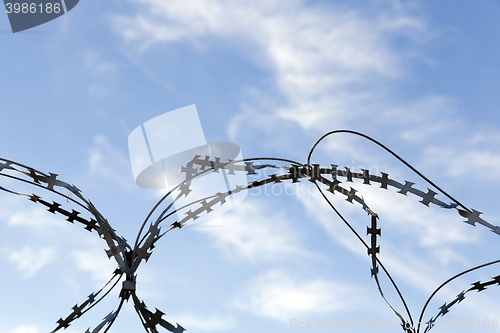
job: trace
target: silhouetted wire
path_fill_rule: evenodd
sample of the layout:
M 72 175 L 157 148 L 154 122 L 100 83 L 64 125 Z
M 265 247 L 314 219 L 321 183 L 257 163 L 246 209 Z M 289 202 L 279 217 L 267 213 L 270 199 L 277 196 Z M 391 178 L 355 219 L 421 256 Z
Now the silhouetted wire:
M 205 201 L 205 200 L 217 197 L 217 195 L 209 196 L 195 200 L 184 205 L 185 206 L 178 207 L 173 211 L 166 215 L 165 215 L 167 211 L 171 208 L 175 201 L 170 204 L 160 215 L 157 221 L 163 221 L 174 214 L 192 205 Z M 268 160 L 272 160 L 270 159 L 262 158 L 252 158 L 248 159 L 244 159 L 239 161 L 233 161 L 223 164 L 222 167 L 229 164 L 233 164 L 242 161 Z M 207 172 L 212 171 L 212 169 L 207 169 L 201 173 L 194 175 L 193 178 L 197 177 Z M 289 169 L 289 167 L 279 166 L 272 166 L 278 168 Z M 277 160 L 284 161 L 292 163 L 291 161 L 280 159 L 273 159 L 273 160 Z M 293 162 L 298 166 L 303 166 L 297 162 Z M 248 183 L 247 187 L 242 188 L 248 190 Z M 172 193 L 168 193 L 167 196 L 168 196 Z M 179 184 L 180 185 L 183 183 Z
M 84 310 L 81 314 L 82 315 L 89 311 L 91 309 L 96 305 L 110 293 L 118 283 L 123 275 L 123 273 L 119 274 L 116 274 L 110 279 L 107 284 L 100 289 L 95 295 L 96 297 L 113 279 L 117 276 L 119 276 L 117 280 L 116 281 L 105 294 L 91 305 L 88 309 Z
M 311 149 L 307 160 L 307 164 L 309 167 L 312 153 L 323 139 L 331 135 L 341 133 L 346 133 L 355 135 L 360 136 L 371 141 L 379 146 L 391 154 L 404 164 L 414 172 L 450 199 L 470 213 L 473 213 L 470 209 L 466 207 L 453 197 L 439 187 L 435 184 L 402 158 L 397 154 L 387 147 L 378 141 L 374 139 L 369 136 L 362 133 L 350 130 L 334 130 L 322 136 L 314 145 Z
M 89 208 L 65 194 L 57 191 L 53 189 L 49 189 L 40 184 L 24 179 L 11 175 L 0 173 L 0 176 L 2 176 L 20 181 L 35 186 L 39 187 L 45 190 L 50 191 L 57 194 L 78 205 L 84 209 L 92 213 L 89 209 Z M 27 168 L 27 169 L 31 169 L 47 177 L 49 177 L 49 176 L 43 173 L 42 173 L 35 169 L 31 168 Z M 78 198 L 87 203 L 85 198 L 79 194 Z M 20 164 L 18 164 L 15 162 L 9 162 L 23 167 L 25 167 Z M 20 172 L 24 174 L 24 172 L 17 170 L 15 170 Z M 25 196 L 28 194 L 20 194 Z M 3 159 L 1 160 L 8 161 L 4 159 Z
M 336 208 L 326 196 L 319 186 L 316 181 L 314 183 L 321 194 L 328 204 L 355 235 L 362 244 L 368 249 L 370 248 L 357 232 Z M 405 300 L 395 282 L 391 276 L 377 256 L 374 257 L 386 274 L 397 292 L 402 302 L 409 317 L 411 325 L 413 326 L 413 320 L 410 312 Z M 404 321 L 403 319 L 387 300 L 381 292 L 383 298 L 395 313 Z
M 135 245 L 139 244 L 138 240 L 147 222 L 151 216 L 161 203 L 168 197 L 184 183 L 184 181 L 177 185 L 173 188 L 159 200 L 150 212 L 144 221 L 140 229 Z M 278 161 L 290 163 L 299 166 L 303 166 L 303 164 L 292 160 L 279 158 L 247 158 L 239 160 L 235 160 L 222 164 L 221 167 L 223 167 L 230 164 L 234 164 L 242 162 L 256 161 L 267 160 Z M 187 204 L 183 206 L 178 208 L 166 216 L 162 217 L 172 206 L 176 199 L 160 214 L 161 222 L 176 212 L 188 206 L 216 196 L 207 196 L 209 197 L 202 198 Z M 193 176 L 193 178 L 200 177 L 206 173 L 210 172 L 214 169 L 209 168 Z
M 135 254 L 139 243 L 140 237 L 143 231 L 146 224 L 153 213 L 158 207 L 172 192 L 180 187 L 182 183 L 179 184 L 173 188 L 158 201 L 148 214 L 141 226 L 138 233 L 133 249 L 132 256 L 133 259 Z
M 125 298 L 121 298 L 121 300 L 118 307 L 113 316 L 113 318 L 109 324 L 109 325 L 105 330 L 103 333 L 107 333 L 108 331 L 112 326 L 118 316 L 125 301 Z
M 312 173 L 311 158 L 314 151 L 325 138 L 333 134 L 344 133 L 360 136 L 376 144 L 395 157 L 419 176 L 454 202 L 454 206 L 448 205 L 441 207 L 450 208 L 455 208 L 457 204 L 471 214 L 470 210 L 435 184 L 398 155 L 381 143 L 365 134 L 349 130 L 336 130 L 325 134 L 314 144 L 309 153 L 306 164 L 287 159 L 269 157 L 249 158 L 223 163 L 209 161 L 213 165 L 205 170 L 206 165 L 196 162 L 196 156 L 189 164 L 197 163 L 202 166 L 202 172 L 192 174 L 165 194 L 153 207 L 140 227 L 133 249 L 127 244 L 126 240 L 116 234 L 107 221 L 91 202 L 82 196 L 79 189 L 74 186 L 62 181 L 56 182 L 56 173 L 48 175 L 30 167 L 4 159 L 0 160 L 6 162 L 0 169 L 0 175 L 48 190 L 61 196 L 83 208 L 97 219 L 89 221 L 81 218 L 78 221 L 86 225 L 89 231 L 95 230 L 102 236 L 110 248 L 108 256 L 113 256 L 118 263 L 120 267 L 106 284 L 95 294 L 91 294 L 86 302 L 81 307 L 74 310 L 65 320 L 61 322 L 56 330 L 63 327 L 87 312 L 97 304 L 113 290 L 125 273 L 128 281 L 135 281 L 135 272 L 142 260 L 148 258 L 156 241 L 167 233 L 159 234 L 159 224 L 175 213 L 192 205 L 217 197 L 218 194 L 195 200 L 175 209 L 169 213 L 172 207 L 183 195 L 187 195 L 184 188 L 160 214 L 147 232 L 140 238 L 150 218 L 167 197 L 184 185 L 188 190 L 192 179 L 213 171 L 215 172 L 227 165 L 243 162 L 260 161 L 276 161 L 288 163 L 292 166 L 272 165 L 268 164 L 253 166 L 252 162 L 238 168 L 251 174 L 257 174 L 253 171 L 270 168 L 289 170 L 290 174 L 279 175 L 276 173 L 260 180 L 249 182 L 246 186 L 237 186 L 235 190 L 228 190 L 226 196 L 239 191 L 291 179 L 295 182 L 299 178 L 307 177 L 312 181 L 328 204 L 368 250 L 372 249 L 367 244 L 331 202 L 320 187 L 318 181 Z M 153 320 L 151 316 L 152 312 L 148 310 L 144 303 L 137 298 L 134 285 L 123 289 L 124 294 L 120 294 L 121 301 L 116 311 L 109 314 L 97 327 L 99 331 L 106 325 L 105 333 L 111 328 L 122 308 L 124 302 L 131 295 L 133 299 L 135 308 L 144 326 L 147 331 L 156 332 L 156 325 L 172 325 L 167 322 L 160 323 L 157 318 Z M 73 210 L 71 214 L 66 210 L 57 208 L 61 205 L 55 202 L 50 205 L 45 201 L 41 201 L 39 196 L 13 192 L 0 186 L 0 190 L 29 197 L 32 201 L 41 203 L 49 208 L 49 212 L 62 214 L 68 217 L 68 221 L 72 222 L 79 213 Z M 433 297 L 437 294 L 440 289 L 453 280 L 472 271 L 500 262 L 496 260 L 464 271 L 454 276 L 443 283 L 431 294 L 424 306 L 420 315 L 417 333 L 420 333 L 420 323 L 427 307 Z M 397 285 L 378 257 L 373 252 L 372 257 L 380 266 L 391 282 L 403 304 L 412 326 L 414 322 L 406 302 Z M 386 298 L 381 288 L 377 273 L 374 277 L 380 294 L 388 305 L 402 321 L 404 331 L 416 332 L 407 327 L 408 322 L 397 312 Z M 1 172 L 4 169 L 10 169 L 32 178 L 31 181 Z M 63 187 L 76 196 L 83 204 L 69 196 L 54 189 L 54 186 Z M 96 301 L 92 299 L 101 293 L 116 278 L 117 278 L 108 291 Z M 296 172 L 296 166 L 307 170 L 304 175 L 290 175 L 292 171 Z M 176 223 L 167 232 L 176 228 L 181 228 L 186 222 Z M 23 168 L 28 171 L 22 171 L 11 167 L 10 164 Z M 358 201 L 363 204 L 363 209 L 368 208 L 367 212 L 372 213 L 365 203 Z M 184 331 L 182 327 L 177 324 L 176 331 Z M 90 304 L 86 310 L 80 311 Z M 99 223 L 98 229 L 94 223 Z M 136 254 L 139 250 L 143 254 Z M 42 186 L 40 181 L 47 185 Z M 460 215 L 464 216 L 461 210 Z M 197 216 L 191 219 L 196 220 Z M 231 170 L 236 170 L 234 166 Z M 471 288 L 467 292 L 475 289 Z
M 450 278 L 444 282 L 437 288 L 434 291 L 430 296 L 426 302 L 423 308 L 419 318 L 419 323 L 420 323 L 422 319 L 427 306 L 431 300 L 437 293 L 437 292 L 447 284 L 453 280 L 463 275 L 478 269 L 491 265 L 495 264 L 500 263 L 500 259 L 498 260 L 492 261 L 472 268 L 464 271 Z M 418 329 L 417 333 L 420 331 L 420 324 Z

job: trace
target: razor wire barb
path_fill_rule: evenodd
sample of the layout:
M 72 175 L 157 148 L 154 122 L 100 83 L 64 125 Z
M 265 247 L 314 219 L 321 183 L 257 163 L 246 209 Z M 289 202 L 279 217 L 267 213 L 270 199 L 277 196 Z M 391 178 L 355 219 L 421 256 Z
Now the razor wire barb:
M 174 333 L 181 333 L 187 329 L 177 323 L 174 325 L 162 318 L 164 313 L 156 308 L 154 312 L 137 296 L 136 289 L 137 270 L 142 261 L 148 261 L 158 240 L 174 229 L 179 229 L 196 220 L 203 214 L 209 214 L 219 205 L 224 205 L 231 195 L 266 185 L 286 182 L 297 183 L 304 179 L 312 182 L 329 205 L 364 246 L 371 261 L 370 274 L 374 279 L 380 295 L 400 320 L 402 329 L 409 333 L 419 333 L 422 328 L 420 324 L 427 306 L 440 289 L 453 280 L 468 273 L 500 262 L 497 260 L 477 266 L 457 274 L 440 285 L 429 297 L 422 310 L 416 327 L 405 300 L 396 283 L 379 258 L 380 246 L 377 241 L 382 235 L 378 216 L 352 186 L 345 186 L 358 180 L 367 185 L 378 183 L 381 189 L 395 188 L 399 194 L 406 195 L 410 193 L 420 198 L 419 202 L 427 207 L 431 204 L 445 209 L 456 209 L 460 216 L 467 218 L 464 222 L 474 226 L 479 223 L 500 236 L 500 227 L 491 224 L 480 217 L 481 212 L 468 208 L 437 186 L 393 151 L 369 136 L 351 130 L 336 130 L 322 136 L 311 149 L 305 164 L 281 158 L 251 158 L 233 161 L 221 162 L 221 158 L 197 155 L 181 169 L 186 179 L 174 187 L 153 207 L 142 224 L 133 247 L 129 245 L 126 239 L 117 235 L 109 223 L 91 202 L 83 197 L 79 188 L 57 178 L 58 174 L 51 173 L 47 174 L 25 165 L 0 157 L 0 176 L 29 184 L 37 188 L 52 192 L 78 206 L 81 211 L 63 209 L 63 203 L 45 201 L 40 195 L 19 192 L 0 186 L 0 190 L 13 194 L 26 197 L 32 202 L 45 206 L 49 212 L 63 216 L 70 223 L 81 223 L 88 232 L 94 232 L 107 243 L 105 251 L 109 259 L 113 257 L 118 266 L 107 283 L 98 291 L 90 294 L 80 305 L 76 304 L 68 316 L 57 320 L 57 326 L 52 333 L 65 329 L 100 302 L 122 280 L 119 306 L 112 311 L 91 331 L 87 329 L 86 333 L 106 333 L 112 326 L 124 303 L 131 298 L 136 311 L 147 333 L 157 333 L 160 327 Z M 353 173 L 349 167 L 341 168 L 335 164 L 325 167 L 310 163 L 314 150 L 326 137 L 340 133 L 346 133 L 363 137 L 383 148 L 432 186 L 436 191 L 429 188 L 425 191 L 413 187 L 414 183 L 409 181 L 399 182 L 389 177 L 388 172 L 375 175 L 364 169 Z M 180 199 L 188 197 L 191 192 L 191 182 L 198 177 L 222 170 L 230 176 L 240 172 L 259 179 L 235 186 L 226 192 L 218 192 L 206 197 L 192 201 L 179 207 L 174 206 Z M 367 227 L 368 243 L 362 237 L 331 202 L 324 192 L 339 193 L 351 204 L 357 203 L 370 217 L 370 223 Z M 451 308 L 464 301 L 467 293 L 474 291 L 481 292 L 493 285 L 500 285 L 500 274 L 485 282 L 473 282 L 471 288 L 459 292 L 456 298 L 440 307 L 438 313 L 426 322 L 424 333 L 431 330 L 439 317 L 446 315 Z M 386 299 L 379 280 L 380 267 L 396 291 L 404 308 L 404 316 Z M 162 223 L 176 214 L 179 218 L 166 231 L 162 231 Z M 156 217 L 151 218 L 168 197 L 171 201 Z M 447 203 L 437 198 L 438 193 L 445 195 L 451 202 Z M 276 170 L 271 174 L 266 176 L 262 170 Z M 82 216 L 83 210 L 89 217 Z

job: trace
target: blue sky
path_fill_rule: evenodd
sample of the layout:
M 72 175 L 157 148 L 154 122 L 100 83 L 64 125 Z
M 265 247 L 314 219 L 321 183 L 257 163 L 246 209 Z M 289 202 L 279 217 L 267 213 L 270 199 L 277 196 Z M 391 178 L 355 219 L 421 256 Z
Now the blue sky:
M 126 138 L 134 128 L 157 115 L 195 103 L 208 141 L 232 141 L 240 146 L 244 157 L 282 157 L 305 163 L 310 148 L 323 133 L 340 128 L 363 132 L 386 144 L 468 207 L 484 212 L 483 218 L 494 225 L 500 225 L 498 212 L 500 103 L 500 38 L 500 5 L 494 1 L 373 1 L 369 3 L 358 1 L 189 1 L 142 0 L 106 1 L 82 0 L 69 14 L 25 32 L 11 34 L 6 13 L 0 20 L 0 54 L 1 156 L 43 171 L 58 173 L 63 180 L 77 185 L 120 233 L 132 243 L 144 218 L 160 195 L 134 185 Z M 365 250 L 311 186 L 303 183 L 293 195 L 252 194 L 236 208 L 215 219 L 220 228 L 186 228 L 166 234 L 150 259 L 138 272 L 138 294 L 150 308 L 162 309 L 169 321 L 177 322 L 191 332 L 295 332 L 289 321 L 311 322 L 326 319 L 335 322 L 363 321 L 397 323 L 397 318 L 379 295 L 370 273 L 370 260 Z M 104 244 L 98 237 L 49 213 L 22 198 L 0 192 L 0 242 L 1 260 L 0 333 L 49 333 L 57 320 L 105 283 L 116 266 L 104 254 Z M 469 227 L 455 211 L 423 206 L 414 195 L 405 196 L 358 183 L 351 184 L 379 216 L 382 229 L 380 258 L 398 283 L 415 319 L 434 288 L 451 276 L 472 266 L 498 259 L 497 236 L 481 226 Z M 314 155 L 314 162 L 382 171 L 399 181 L 408 180 L 424 191 L 429 186 L 377 147 L 345 134 L 324 141 Z M 472 294 L 446 317 L 475 321 L 474 332 L 485 331 L 483 321 L 498 319 L 498 287 L 491 286 L 488 292 Z M 467 276 L 446 288 L 431 303 L 423 319 L 427 320 L 471 283 L 499 275 L 497 266 Z M 65 331 L 79 332 L 94 328 L 118 303 L 116 292 Z M 362 234 L 370 220 L 362 210 L 336 194 L 331 201 Z M 128 303 L 111 332 L 141 332 L 140 321 Z M 388 297 L 398 310 L 402 308 L 385 278 L 381 280 Z

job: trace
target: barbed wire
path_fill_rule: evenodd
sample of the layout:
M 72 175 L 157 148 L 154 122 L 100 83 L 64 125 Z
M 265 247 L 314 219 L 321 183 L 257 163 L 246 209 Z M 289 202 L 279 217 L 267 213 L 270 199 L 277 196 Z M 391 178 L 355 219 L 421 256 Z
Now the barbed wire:
M 379 258 L 380 246 L 377 240 L 382 236 L 378 222 L 380 218 L 350 184 L 359 179 L 364 185 L 379 184 L 381 189 L 395 188 L 398 193 L 406 196 L 410 193 L 420 198 L 419 202 L 428 207 L 432 204 L 443 209 L 456 209 L 459 215 L 466 218 L 464 222 L 473 226 L 479 223 L 500 236 L 500 227 L 491 224 L 480 217 L 482 213 L 474 209 L 469 209 L 432 182 L 395 153 L 377 141 L 361 133 L 348 130 L 340 130 L 327 133 L 316 142 L 309 154 L 305 164 L 281 158 L 254 158 L 223 161 L 217 157 L 195 155 L 191 161 L 180 169 L 186 178 L 159 200 L 146 217 L 139 230 L 134 246 L 130 246 L 125 238 L 118 236 L 109 223 L 91 202 L 83 197 L 79 188 L 57 178 L 58 174 L 41 172 L 34 168 L 0 157 L 0 176 L 28 184 L 53 193 L 76 205 L 91 217 L 84 218 L 81 211 L 65 209 L 65 203 L 45 201 L 42 196 L 20 192 L 0 185 L 0 190 L 13 194 L 26 197 L 32 202 L 46 207 L 48 212 L 62 216 L 70 223 L 81 223 L 88 232 L 94 232 L 106 242 L 105 252 L 109 258 L 113 258 L 118 266 L 107 283 L 98 291 L 89 295 L 80 305 L 76 304 L 68 316 L 57 320 L 57 326 L 52 333 L 65 329 L 100 302 L 122 281 L 119 304 L 116 310 L 109 313 L 92 331 L 88 329 L 85 333 L 107 333 L 119 314 L 125 301 L 132 299 L 135 309 L 147 333 L 157 333 L 160 327 L 175 333 L 181 333 L 187 329 L 177 323 L 174 325 L 162 318 L 164 313 L 157 309 L 153 312 L 138 297 L 136 291 L 137 270 L 142 261 L 147 262 L 152 254 L 156 244 L 165 234 L 175 229 L 180 229 L 227 203 L 230 197 L 239 193 L 270 184 L 287 183 L 300 183 L 303 179 L 312 182 L 329 205 L 366 248 L 371 260 L 370 274 L 375 281 L 380 295 L 401 321 L 401 328 L 407 333 L 420 333 L 421 321 L 428 304 L 438 291 L 453 280 L 472 271 L 498 263 L 499 259 L 462 272 L 447 280 L 432 293 L 423 308 L 416 327 L 406 302 L 396 283 Z M 432 187 L 423 191 L 412 186 L 416 184 L 409 181 L 400 182 L 389 177 L 388 173 L 372 174 L 366 169 L 354 173 L 349 167 L 340 168 L 334 164 L 323 168 L 318 164 L 310 164 L 312 154 L 322 140 L 331 135 L 345 133 L 361 136 L 380 146 L 412 170 Z M 194 180 L 210 173 L 224 172 L 227 176 L 243 173 L 257 179 L 234 185 L 226 191 L 216 192 L 209 196 L 186 202 L 192 192 L 191 185 Z M 331 202 L 323 190 L 332 194 L 341 193 L 350 204 L 357 204 L 370 216 L 370 223 L 367 227 L 368 244 Z M 485 282 L 474 282 L 471 288 L 460 292 L 452 301 L 441 306 L 438 314 L 427 321 L 424 333 L 433 328 L 437 319 L 447 314 L 451 308 L 464 301 L 466 293 L 476 290 L 480 292 L 495 284 L 500 285 L 500 274 Z M 407 315 L 401 315 L 385 296 L 379 280 L 380 267 L 396 291 Z M 177 216 L 166 231 L 162 231 L 162 223 Z M 441 193 L 453 202 L 447 203 L 435 197 Z M 156 213 L 162 204 L 167 205 L 161 212 Z M 273 171 L 268 175 L 263 171 Z

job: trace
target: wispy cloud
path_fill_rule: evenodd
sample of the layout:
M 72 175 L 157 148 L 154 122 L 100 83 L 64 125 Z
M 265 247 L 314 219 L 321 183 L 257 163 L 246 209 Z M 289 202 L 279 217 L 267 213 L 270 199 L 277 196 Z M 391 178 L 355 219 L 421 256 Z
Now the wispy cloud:
M 470 176 L 470 170 L 485 170 L 472 175 L 474 179 L 500 180 L 497 170 L 500 160 L 496 151 L 499 138 L 481 135 L 458 117 L 454 97 L 425 92 L 402 97 L 397 91 L 398 84 L 412 78 L 412 67 L 417 63 L 425 63 L 425 40 L 436 37 L 419 13 L 417 6 L 396 1 L 378 1 L 370 9 L 321 3 L 313 5 L 304 1 L 274 2 L 213 1 L 209 4 L 202 1 L 173 1 L 168 3 L 158 0 L 129 0 L 138 7 L 137 15 L 114 17 L 118 32 L 127 43 L 146 52 L 158 44 L 184 41 L 202 49 L 215 39 L 222 40 L 269 74 L 272 79 L 270 87 L 253 87 L 246 89 L 251 97 L 229 123 L 228 132 L 233 141 L 245 130 L 266 134 L 266 139 L 278 137 L 291 138 L 287 131 L 290 124 L 309 133 L 318 133 L 341 127 L 354 127 L 359 130 L 368 129 L 412 147 L 427 146 L 423 153 L 409 151 L 422 167 L 435 170 L 455 178 Z M 425 292 L 432 291 L 450 271 L 474 263 L 474 256 L 459 251 L 461 247 L 479 246 L 481 231 L 464 224 L 463 219 L 454 212 L 424 207 L 414 198 L 395 194 L 390 198 L 379 196 L 375 188 L 363 190 L 364 197 L 383 219 L 382 258 L 395 277 Z M 208 230 L 216 247 L 222 249 L 228 258 L 258 262 L 266 260 L 281 261 L 291 253 L 306 253 L 297 243 L 297 234 L 285 224 L 276 229 L 272 229 L 287 217 L 278 212 L 259 214 L 259 210 L 244 205 L 239 217 L 232 212 L 224 215 L 225 221 L 233 222 L 233 227 Z M 294 311 L 308 311 L 307 301 L 295 306 L 284 295 L 293 295 L 295 289 L 314 294 L 315 285 L 294 281 L 284 274 L 275 272 L 265 277 L 271 282 L 254 281 L 255 289 L 249 288 L 239 306 L 247 311 L 281 320 Z M 368 261 L 366 251 L 344 226 L 332 221 L 332 213 L 320 197 L 300 199 L 306 210 L 328 233 L 333 241 Z M 326 144 L 317 152 L 324 155 L 327 150 L 352 154 L 362 163 L 371 163 L 375 153 L 355 149 L 351 141 L 343 139 Z M 359 207 L 351 206 L 342 199 L 347 216 L 357 216 L 353 211 Z M 366 226 L 363 222 L 360 230 L 364 233 Z M 443 268 L 436 272 L 436 265 Z M 318 300 L 319 304 L 330 301 Z
M 447 177 L 456 178 L 461 178 L 465 177 L 475 181 L 491 183 L 491 182 L 498 183 L 500 180 L 500 155 L 497 150 L 492 149 L 479 144 L 472 145 L 464 141 L 458 148 L 452 147 L 442 147 L 436 146 L 427 148 L 423 154 L 425 158 L 424 166 L 441 170 L 443 170 Z
M 36 207 L 30 209 L 19 209 L 19 211 L 9 216 L 7 223 L 10 226 L 19 226 L 28 227 L 40 231 L 49 233 L 56 228 L 60 229 L 66 227 L 63 219 L 53 216 L 42 208 Z M 18 207 L 22 207 L 21 205 Z
M 44 208 L 29 201 L 26 197 L 9 194 L 2 192 L 0 199 L 0 219 L 5 221 L 5 224 L 10 227 L 16 227 L 25 228 L 25 230 L 34 231 L 38 234 L 42 233 L 45 235 L 49 234 L 55 230 L 68 229 L 68 223 L 66 222 L 60 217 L 50 213 Z M 8 187 L 17 190 L 17 187 L 24 185 L 18 181 L 11 181 Z M 22 193 L 31 193 L 35 189 L 31 187 L 31 188 L 21 190 Z M 42 197 L 49 194 L 41 192 Z M 48 200 L 45 196 L 44 198 Z
M 415 58 L 400 48 L 394 48 L 395 40 L 403 38 L 418 43 L 429 37 L 425 22 L 400 3 L 381 1 L 374 4 L 375 10 L 320 4 L 312 5 L 304 1 L 288 1 L 284 3 L 276 1 L 213 1 L 209 3 L 202 1 L 171 1 L 167 3 L 159 0 L 130 0 L 138 7 L 138 13 L 132 17 L 122 16 L 113 18 L 116 30 L 126 41 L 147 50 L 151 45 L 182 40 L 191 42 L 195 45 L 205 45 L 207 37 L 219 38 L 233 45 L 259 66 L 269 70 L 274 76 L 275 90 L 271 92 L 285 98 L 281 105 L 268 105 L 269 109 L 264 113 L 256 111 L 256 105 L 248 105 L 246 111 L 234 119 L 231 126 L 250 125 L 258 118 L 273 114 L 280 119 L 293 122 L 304 129 L 318 129 L 323 131 L 382 109 L 388 104 L 387 94 L 380 84 L 405 75 L 406 58 Z
M 360 307 L 362 291 L 359 287 L 347 284 L 317 278 L 308 280 L 304 279 L 294 279 L 289 275 L 279 271 L 270 271 L 260 275 L 248 283 L 248 285 L 233 303 L 236 308 L 256 315 L 286 322 L 297 316 L 331 313 L 338 311 L 349 311 L 355 306 Z
M 35 249 L 29 246 L 25 246 L 24 248 L 18 251 L 11 251 L 8 255 L 8 260 L 16 266 L 16 270 L 25 278 L 30 278 L 34 276 L 38 271 L 48 264 L 52 262 L 56 259 L 56 252 L 55 248 L 43 247 L 39 249 Z
M 23 325 L 19 326 L 11 332 L 14 333 L 39 333 L 40 331 L 37 326 L 33 325 Z
M 235 327 L 236 323 L 233 317 L 222 317 L 217 315 L 206 317 L 201 317 L 190 314 L 188 315 L 181 315 L 175 316 L 177 322 L 182 323 L 183 327 L 189 327 L 189 329 L 204 331 L 218 331 L 231 329 Z
M 196 229 L 209 235 L 213 240 L 214 246 L 222 251 L 225 257 L 234 261 L 244 260 L 253 263 L 257 263 L 296 260 L 300 258 L 319 258 L 315 254 L 305 249 L 301 243 L 301 238 L 299 233 L 288 225 L 287 220 L 291 218 L 282 211 L 276 211 L 262 200 L 247 199 L 232 210 L 220 216 L 210 220 L 210 224 L 222 225 L 222 228 L 210 228 Z
M 89 243 L 93 247 L 83 250 L 76 250 L 71 252 L 76 268 L 90 274 L 90 278 L 94 281 L 97 287 L 102 287 L 111 278 L 113 273 L 117 267 L 113 258 L 109 259 L 108 258 L 100 242 L 96 240 L 89 241 Z
M 88 176 L 94 179 L 99 178 L 105 181 L 111 182 L 119 186 L 124 190 L 129 191 L 134 188 L 133 178 L 129 158 L 112 146 L 104 136 L 95 136 L 93 142 L 93 146 L 89 149 L 88 166 Z
M 86 50 L 81 56 L 85 71 L 90 76 L 92 81 L 89 83 L 87 92 L 92 97 L 103 97 L 112 94 L 116 92 L 116 85 L 119 71 L 118 70 L 118 65 L 111 61 L 103 59 L 102 55 L 100 52 L 93 50 Z
M 379 257 L 391 274 L 399 281 L 404 281 L 424 292 L 429 293 L 454 271 L 457 266 L 468 268 L 474 261 L 472 257 L 460 250 L 459 246 L 466 244 L 474 244 L 478 245 L 479 231 L 462 222 L 462 218 L 454 211 L 449 211 L 434 207 L 425 207 L 418 202 L 417 198 L 410 195 L 406 197 L 396 193 L 381 195 L 380 189 L 368 186 L 359 188 L 366 201 L 380 216 L 379 226 L 382 230 L 383 237 L 378 237 L 377 245 L 382 248 Z M 341 245 L 347 250 L 358 255 L 368 263 L 368 258 L 365 247 L 354 237 L 349 229 L 337 218 L 331 218 L 336 215 L 322 200 L 318 195 L 312 194 L 308 197 L 298 197 L 309 215 L 323 227 L 335 242 Z M 360 227 L 359 223 L 360 215 L 357 211 L 361 210 L 360 206 L 352 205 L 335 196 L 331 200 L 366 241 L 370 245 L 366 232 L 366 227 L 369 223 L 369 218 L 365 217 Z M 436 265 L 440 265 L 440 270 L 436 270 Z

